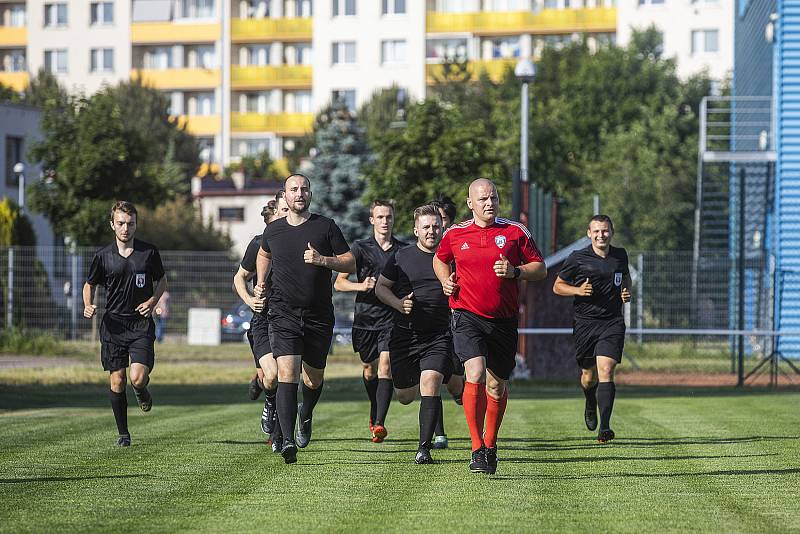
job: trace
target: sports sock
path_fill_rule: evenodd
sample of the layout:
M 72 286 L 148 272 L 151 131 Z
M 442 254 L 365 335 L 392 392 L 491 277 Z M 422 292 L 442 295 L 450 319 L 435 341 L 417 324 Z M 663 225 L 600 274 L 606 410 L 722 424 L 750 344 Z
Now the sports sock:
M 393 391 L 393 384 L 392 379 L 380 378 L 378 380 L 376 396 L 377 400 L 377 409 L 376 416 L 374 420 L 374 425 L 384 425 L 392 397 Z
M 292 383 L 278 382 L 276 397 L 276 406 L 278 414 L 278 419 L 284 439 L 293 439 L 295 428 L 295 422 L 297 414 L 297 396 L 298 389 L 296 383 Z
M 465 382 L 463 394 L 463 405 L 472 443 L 472 452 L 483 446 L 483 438 L 484 422 L 487 404 L 485 388 L 484 384 Z
M 118 430 L 119 435 L 129 435 L 129 432 L 127 424 L 127 397 L 125 391 L 118 393 L 110 389 L 109 395 L 113 412 Z
M 377 391 L 379 382 L 378 378 L 373 378 L 368 380 L 362 376 L 362 378 L 370 403 L 370 421 L 374 423 L 377 415 Z
M 268 389 L 264 388 L 265 396 L 270 399 L 274 400 L 277 391 L 277 387 L 274 389 Z
M 420 437 L 418 446 L 430 448 L 436 421 L 441 414 L 442 405 L 440 396 L 422 396 L 419 411 Z
M 444 427 L 443 416 L 443 412 L 440 408 L 434 429 L 434 435 L 438 436 L 442 436 L 446 435 Z M 441 397 L 437 397 L 440 399 L 441 403 Z
M 485 446 L 490 448 L 496 446 L 497 438 L 507 404 L 508 396 L 508 391 L 506 390 L 500 399 L 496 399 L 486 394 L 487 403 L 486 418 L 486 431 L 484 436 Z
M 581 388 L 584 394 L 586 399 L 586 409 L 591 410 L 595 410 L 597 407 L 597 395 L 598 383 L 595 383 L 593 387 L 587 388 Z
M 305 421 L 312 418 L 314 409 L 322 393 L 324 382 L 322 382 L 318 388 L 314 389 L 309 388 L 304 382 L 302 386 L 303 396 L 303 401 L 300 416 L 300 421 Z
M 610 428 L 610 421 L 612 413 L 616 390 L 614 382 L 599 382 L 597 389 L 597 401 L 600 413 L 600 430 L 605 430 Z

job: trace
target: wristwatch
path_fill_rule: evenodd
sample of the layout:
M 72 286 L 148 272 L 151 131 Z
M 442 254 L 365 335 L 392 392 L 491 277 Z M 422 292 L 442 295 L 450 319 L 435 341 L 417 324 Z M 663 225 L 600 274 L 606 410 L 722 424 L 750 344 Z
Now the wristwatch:
M 513 278 L 514 279 L 518 279 L 521 275 L 521 270 L 519 267 L 515 266 L 514 265 Z

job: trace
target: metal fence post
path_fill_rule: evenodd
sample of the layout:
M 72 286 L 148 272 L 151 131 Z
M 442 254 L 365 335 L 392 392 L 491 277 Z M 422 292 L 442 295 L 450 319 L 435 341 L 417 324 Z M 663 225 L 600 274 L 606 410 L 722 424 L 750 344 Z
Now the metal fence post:
M 639 274 L 639 278 L 637 286 L 637 326 L 640 332 L 637 336 L 637 343 L 642 344 L 643 340 L 643 336 L 640 331 L 643 327 L 643 317 L 644 313 L 643 298 L 644 291 L 643 290 L 644 281 L 643 270 L 643 254 L 639 253 L 637 259 L 637 269 Z
M 14 248 L 9 246 L 8 253 L 8 265 L 7 288 L 7 299 L 6 322 L 6 328 L 10 331 L 13 327 L 13 308 L 14 304 L 13 300 L 14 284 Z
M 71 251 L 71 319 L 70 323 L 71 327 L 71 331 L 70 340 L 77 340 L 77 312 L 78 308 L 77 301 L 78 290 L 77 286 L 78 282 L 78 257 L 76 252 L 73 248 Z

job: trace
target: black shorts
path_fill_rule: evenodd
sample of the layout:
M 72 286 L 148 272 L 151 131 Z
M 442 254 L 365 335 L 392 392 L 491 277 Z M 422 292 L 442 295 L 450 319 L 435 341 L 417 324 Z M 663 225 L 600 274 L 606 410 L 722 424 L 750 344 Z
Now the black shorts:
M 400 389 L 409 388 L 419 384 L 421 372 L 427 370 L 436 371 L 444 375 L 444 382 L 448 381 L 452 374 L 453 364 L 451 356 L 452 352 L 452 337 L 449 331 L 419 332 L 394 326 L 389 344 L 392 378 L 395 388 Z
M 332 308 L 320 310 L 305 308 L 294 308 L 271 306 L 268 313 L 269 333 L 270 344 L 275 358 L 288 355 L 302 355 L 302 361 L 313 368 L 324 369 L 330 349 L 333 336 L 334 317 Z
M 272 350 L 269 337 L 269 324 L 266 316 L 260 313 L 254 313 L 251 322 L 251 326 L 247 333 L 247 337 L 254 357 L 256 369 L 260 367 L 259 361 L 261 357 L 271 354 Z
M 370 330 L 354 327 L 352 330 L 352 343 L 354 352 L 359 353 L 362 363 L 370 363 L 378 359 L 381 352 L 389 351 L 389 344 L 391 336 L 392 327 L 390 326 L 380 330 Z
M 113 317 L 109 314 L 104 314 L 100 324 L 101 362 L 104 370 L 111 371 L 127 368 L 130 362 L 144 364 L 152 371 L 154 365 L 155 322 L 151 318 L 139 317 L 141 318 L 124 319 Z
M 589 369 L 596 365 L 596 356 L 607 356 L 620 363 L 622 359 L 626 327 L 622 317 L 610 319 L 586 319 L 578 318 L 574 320 L 573 332 L 576 349 L 576 358 L 580 368 Z
M 452 314 L 451 327 L 455 352 L 462 363 L 479 356 L 485 357 L 487 368 L 501 379 L 508 380 L 516 364 L 516 355 L 518 338 L 518 318 L 488 319 L 463 309 L 455 309 Z
M 462 376 L 463 377 L 465 373 L 464 365 L 463 363 L 455 352 L 454 347 L 451 351 L 451 359 L 453 367 L 452 375 Z M 448 382 L 450 377 L 449 376 L 445 382 Z

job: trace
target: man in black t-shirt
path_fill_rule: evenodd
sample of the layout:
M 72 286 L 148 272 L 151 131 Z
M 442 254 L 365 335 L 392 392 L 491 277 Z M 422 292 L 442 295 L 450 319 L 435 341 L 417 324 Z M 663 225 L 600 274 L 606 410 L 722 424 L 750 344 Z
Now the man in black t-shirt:
M 356 275 L 358 282 L 350 282 L 348 273 L 340 273 L 337 277 L 334 286 L 337 291 L 356 291 L 352 340 L 354 352 L 359 353 L 363 366 L 362 378 L 370 401 L 370 429 L 372 442 L 381 443 L 388 433 L 385 427 L 385 420 L 392 397 L 392 381 L 388 346 L 393 316 L 392 309 L 380 302 L 374 292 L 375 285 L 388 259 L 396 250 L 406 245 L 393 237 L 394 206 L 390 201 L 376 200 L 371 205 L 369 222 L 373 227 L 373 236 L 356 241 L 350 246 L 356 262 Z
M 254 312 L 246 335 L 254 357 L 257 375 L 254 379 L 259 394 L 262 385 L 265 393 L 265 401 L 261 417 L 261 431 L 271 436 L 273 452 L 278 452 L 283 440 L 280 432 L 275 432 L 277 415 L 275 400 L 277 384 L 277 365 L 272 355 L 267 318 L 266 298 L 255 298 L 248 289 L 248 282 L 255 277 L 257 256 L 260 249 L 261 235 L 256 235 L 251 240 L 247 247 L 239 268 L 234 277 L 233 283 L 236 293 Z M 288 207 L 280 192 L 262 210 L 265 225 L 284 217 L 288 212 Z M 251 380 L 251 390 L 254 388 Z M 252 398 L 258 398 L 257 394 Z
M 418 385 L 421 397 L 419 417 L 420 429 L 419 446 L 415 458 L 417 464 L 433 464 L 430 453 L 435 425 L 442 412 L 440 385 L 451 377 L 453 367 L 451 358 L 452 342 L 448 300 L 433 269 L 433 258 L 442 233 L 441 218 L 435 206 L 425 204 L 414 211 L 414 232 L 417 237 L 417 244 L 397 250 L 388 261 L 378 281 L 376 292 L 379 299 L 396 310 L 390 345 L 392 375 L 400 404 L 409 404 L 415 398 Z
M 257 298 L 265 297 L 267 272 L 271 267 L 271 282 L 268 296 L 270 341 L 278 370 L 278 387 L 276 397 L 278 417 L 284 439 L 281 453 L 286 463 L 296 463 L 297 447 L 306 447 L 311 437 L 313 410 L 321 394 L 327 357 L 332 340 L 334 320 L 332 297 L 331 271 L 355 272 L 355 260 L 341 231 L 332 219 L 308 212 L 312 194 L 308 178 L 301 174 L 292 174 L 285 182 L 284 195 L 290 210 L 287 217 L 267 225 L 261 239 L 261 246 L 257 259 L 257 282 L 254 292 Z M 297 406 L 297 387 L 303 367 L 303 405 Z M 295 437 L 295 420 L 299 411 L 300 420 Z
M 93 259 L 86 282 L 83 287 L 84 318 L 93 318 L 97 308 L 93 303 L 95 286 L 104 286 L 106 297 L 106 307 L 100 324 L 101 362 L 104 370 L 110 372 L 110 399 L 119 435 L 117 446 L 130 446 L 131 440 L 127 424 L 126 369 L 130 365 L 130 377 L 137 401 L 142 411 L 149 412 L 152 406 L 152 398 L 148 389 L 149 375 L 154 366 L 155 325 L 152 318 L 153 311 L 166 288 L 166 278 L 160 255 L 155 246 L 133 238 L 136 231 L 137 211 L 132 203 L 121 201 L 113 204 L 110 215 L 110 225 L 115 234 L 115 242 L 97 251 Z
M 596 215 L 590 220 L 587 233 L 592 245 L 574 252 L 566 259 L 553 287 L 557 295 L 574 297 L 574 335 L 577 361 L 582 370 L 581 383 L 586 398 L 584 419 L 588 430 L 597 429 L 597 410 L 600 410 L 600 427 L 597 442 L 606 443 L 616 436 L 609 426 L 615 397 L 614 370 L 616 365 L 621 362 L 624 343 L 625 329 L 622 304 L 631 301 L 630 291 L 631 283 L 626 249 L 610 246 L 614 231 L 611 219 L 605 215 Z

